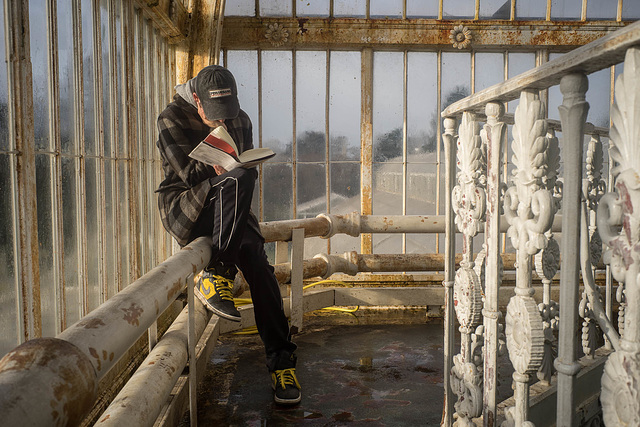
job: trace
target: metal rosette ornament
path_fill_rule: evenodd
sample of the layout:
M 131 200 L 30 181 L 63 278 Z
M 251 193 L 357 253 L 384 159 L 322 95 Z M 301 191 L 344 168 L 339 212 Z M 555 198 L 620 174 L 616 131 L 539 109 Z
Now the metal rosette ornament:
M 640 426 L 640 240 L 640 143 L 640 118 L 637 113 L 640 102 L 640 47 L 627 49 L 625 58 L 624 71 L 617 79 L 615 87 L 615 100 L 611 112 L 612 125 L 610 133 L 610 156 L 616 166 L 611 170 L 616 190 L 603 196 L 597 208 L 597 226 L 603 241 L 610 249 L 604 254 L 605 262 L 609 263 L 614 278 L 624 284 L 627 309 L 624 321 L 624 334 L 620 342 L 620 349 L 613 353 L 606 362 L 602 379 L 601 400 L 605 424 L 613 426 Z
M 509 350 L 509 356 L 515 371 L 520 374 L 531 374 L 537 371 L 542 362 L 544 354 L 544 336 L 541 319 L 537 306 L 534 299 L 529 297 L 516 297 L 511 299 L 507 307 L 506 322 L 506 326 L 507 346 Z

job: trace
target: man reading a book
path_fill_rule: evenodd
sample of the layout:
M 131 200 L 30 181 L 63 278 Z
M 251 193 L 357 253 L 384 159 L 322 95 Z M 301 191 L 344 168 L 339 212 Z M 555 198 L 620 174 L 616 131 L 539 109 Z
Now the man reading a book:
M 165 178 L 157 189 L 159 208 L 163 225 L 182 247 L 200 236 L 210 236 L 212 240 L 212 257 L 195 289 L 195 294 L 209 310 L 221 317 L 233 321 L 240 321 L 240 314 L 235 307 L 233 297 L 233 282 L 239 268 L 249 285 L 254 306 L 255 321 L 266 352 L 267 366 L 272 376 L 275 402 L 281 404 L 296 404 L 301 400 L 300 387 L 295 373 L 296 359 L 294 352 L 297 346 L 291 342 L 288 321 L 285 315 L 278 283 L 264 250 L 264 241 L 256 218 L 250 209 L 257 172 L 255 168 L 238 167 L 229 171 L 218 165 L 209 165 L 191 158 L 188 154 L 217 127 L 224 127 L 237 146 L 239 153 L 253 148 L 251 119 L 239 106 L 236 83 L 232 73 L 222 66 L 212 65 L 202 69 L 196 77 L 181 85 L 176 86 L 176 95 L 158 118 L 159 138 L 157 142 L 162 158 Z

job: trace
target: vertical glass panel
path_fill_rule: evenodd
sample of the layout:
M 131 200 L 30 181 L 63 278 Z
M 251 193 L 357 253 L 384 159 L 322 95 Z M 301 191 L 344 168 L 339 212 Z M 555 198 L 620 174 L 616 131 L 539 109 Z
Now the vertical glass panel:
M 609 128 L 609 114 L 611 87 L 611 72 L 610 67 L 597 72 L 593 73 L 588 76 L 589 82 L 589 87 L 586 95 L 586 99 L 589 104 L 589 108 L 587 120 L 596 126 Z
M 54 230 L 56 226 L 53 214 L 56 208 L 53 202 L 54 198 L 52 191 L 52 156 L 48 154 L 36 154 L 36 161 L 37 209 L 40 288 L 43 336 L 56 336 L 56 304 L 57 298 L 56 289 L 58 285 L 55 272 L 55 253 L 60 250 L 54 246 Z
M 107 299 L 114 295 L 118 292 L 118 285 L 116 272 L 117 266 L 115 253 L 116 243 L 115 239 L 116 235 L 114 204 L 115 195 L 114 182 L 114 161 L 106 160 L 104 163 L 104 182 L 105 204 L 104 208 L 105 216 L 104 218 L 106 230 L 105 239 L 106 252 L 103 260 L 105 267 L 105 278 L 107 294 L 106 297 Z
M 439 0 L 407 0 L 407 18 L 437 18 L 439 10 Z
M 402 161 L 403 147 L 403 97 L 404 65 L 402 52 L 374 52 L 373 91 L 373 162 Z
M 339 52 L 331 51 L 330 56 L 330 83 L 329 114 L 330 144 L 330 160 L 359 160 L 361 140 L 360 132 L 361 104 L 361 57 L 360 52 Z
M 224 12 L 225 16 L 255 16 L 255 0 L 228 0 L 225 4 L 225 10 Z
M 121 287 L 124 288 L 130 283 L 130 264 L 129 251 L 131 238 L 129 234 L 130 225 L 130 221 L 135 219 L 132 214 L 132 208 L 129 203 L 128 179 L 127 181 L 128 171 L 127 161 L 117 160 L 118 169 L 119 225 L 119 241 L 118 250 L 120 257 L 119 259 L 121 272 L 122 282 Z
M 296 14 L 299 16 L 314 16 L 325 17 L 329 16 L 329 12 L 330 0 L 315 0 L 311 1 L 307 0 L 296 0 Z
M 353 212 L 359 212 L 361 208 L 360 189 L 360 163 L 356 162 L 332 162 L 330 165 L 330 190 L 331 194 L 330 203 L 330 213 L 337 214 L 345 214 Z M 354 250 L 360 251 L 360 238 L 341 234 L 331 237 L 331 253 L 341 253 Z
M 384 163 L 382 164 L 374 164 L 373 173 L 374 173 L 373 182 L 373 215 L 401 215 L 403 203 L 402 201 L 403 181 L 403 164 Z
M 75 94 L 74 79 L 73 29 L 72 12 L 72 7 L 70 2 L 63 0 L 59 0 L 57 7 L 58 39 L 59 83 L 59 115 L 59 120 L 61 144 L 62 153 L 72 154 L 76 152 L 75 135 L 75 122 L 74 99 Z
M 402 248 L 402 235 L 398 234 L 386 234 L 378 233 L 373 235 L 373 253 L 378 254 L 399 254 L 403 253 Z
M 552 0 L 551 5 L 551 20 L 566 20 L 581 19 L 582 0 Z
M 92 158 L 86 158 L 85 163 L 85 209 L 86 241 L 83 243 L 87 245 L 87 272 L 88 294 L 88 310 L 90 311 L 98 307 L 101 302 L 100 262 L 102 250 L 101 246 L 99 188 L 99 160 Z
M 298 163 L 296 168 L 297 172 L 296 188 L 297 198 L 297 218 L 313 218 L 319 214 L 327 212 L 326 191 L 326 169 L 325 164 L 315 163 Z M 269 186 L 264 188 L 268 190 Z
M 334 0 L 334 17 L 366 17 L 366 8 L 367 0 Z
M 228 50 L 227 53 L 227 67 L 233 74 L 236 80 L 238 91 L 238 96 L 241 108 L 248 114 L 252 121 L 253 127 L 253 143 L 256 148 L 259 142 L 258 99 L 258 62 L 257 51 Z
M 297 51 L 296 56 L 296 131 L 297 161 L 324 161 L 326 157 L 325 128 L 326 84 L 326 51 L 315 51 L 311 52 Z
M 81 317 L 81 292 L 78 275 L 80 258 L 78 243 L 78 231 L 77 227 L 78 215 L 78 210 L 76 202 L 77 187 L 76 180 L 78 173 L 77 166 L 74 158 L 62 157 L 62 194 L 61 196 L 62 204 L 63 240 L 64 254 L 64 283 L 65 309 L 66 321 L 69 326 Z
M 475 93 L 493 85 L 504 81 L 504 53 L 476 53 L 475 60 Z
M 510 52 L 508 55 L 508 79 L 516 76 L 535 67 L 535 53 L 516 53 Z M 519 101 L 515 100 L 508 103 L 507 111 L 514 112 L 517 105 Z
M 587 20 L 605 19 L 608 20 L 616 20 L 617 16 L 617 8 L 618 0 L 606 0 L 602 1 L 587 1 Z
M 511 7 L 511 0 L 480 0 L 479 15 L 480 19 L 499 19 L 506 20 L 510 19 Z
M 47 13 L 45 5 L 40 1 L 30 0 L 29 11 L 30 33 L 30 44 L 32 68 L 33 102 L 34 124 L 34 134 L 36 150 L 50 150 L 51 141 L 49 137 L 49 92 L 48 88 L 49 82 L 48 52 L 47 29 Z M 5 46 L 3 42 L 1 48 L 4 53 Z
M 436 163 L 422 163 L 417 164 L 411 164 L 407 166 L 407 215 L 432 215 L 436 213 L 436 193 L 438 185 Z
M 451 104 L 469 95 L 470 93 L 470 75 L 471 71 L 470 62 L 470 53 L 454 53 L 444 52 L 442 55 L 441 78 L 441 109 L 443 110 Z
M 105 156 L 110 157 L 112 148 L 110 97 L 111 97 L 110 90 L 111 87 L 109 49 L 110 44 L 109 15 L 107 0 L 100 0 L 100 25 L 101 47 L 102 51 L 101 54 L 103 103 L 102 110 L 103 152 Z
M 116 92 L 116 98 L 114 103 L 116 108 L 117 138 L 117 150 L 118 156 L 123 157 L 127 156 L 127 138 L 125 138 L 125 123 L 126 113 L 124 93 L 125 89 L 125 78 L 123 68 L 123 57 L 124 53 L 122 43 L 122 1 L 117 1 L 114 7 L 115 13 L 114 17 L 115 21 L 115 48 L 116 70 L 115 78 Z M 162 62 L 162 55 L 160 54 L 158 60 Z
M 409 52 L 408 57 L 407 98 L 407 145 L 408 161 L 429 161 L 435 162 L 435 151 L 439 140 L 437 126 L 439 116 L 437 94 L 437 54 L 429 52 Z
M 622 13 L 622 19 L 625 20 L 640 19 L 640 2 L 632 0 L 623 0 Z
M 464 18 L 474 18 L 475 14 L 475 0 L 443 0 L 443 19 Z
M 292 16 L 292 0 L 270 0 L 268 1 L 260 1 L 260 16 Z
M 548 105 L 548 117 L 551 119 L 560 120 L 558 108 L 562 103 L 562 95 L 560 91 L 559 84 L 549 88 Z M 548 56 L 550 61 L 562 56 L 562 54 L 552 53 Z M 563 144 L 561 142 L 561 150 Z
M 262 51 L 262 111 L 263 145 L 273 150 L 277 154 L 273 161 L 292 161 L 291 148 L 293 129 L 292 86 L 292 51 Z
M 292 165 L 279 163 L 275 164 L 263 163 L 264 195 L 264 221 L 269 221 L 291 219 L 293 216 L 293 208 L 292 204 L 293 198 L 292 171 Z
M 401 18 L 403 10 L 403 0 L 370 0 L 370 17 L 373 18 Z
M 96 136 L 95 119 L 96 104 L 95 101 L 96 97 L 94 88 L 95 82 L 94 57 L 93 20 L 93 9 L 94 1 L 90 0 L 82 0 L 82 34 L 83 56 L 83 89 L 84 111 L 84 150 L 87 155 L 98 155 Z
M 546 19 L 546 11 L 547 1 L 516 1 L 516 18 L 520 20 L 530 19 L 531 20 L 542 20 Z
M 14 242 L 15 241 L 13 191 L 0 191 L 0 296 L 0 321 L 2 325 L 0 332 L 0 354 L 4 355 L 18 344 L 18 314 L 17 310 L 18 300 L 16 281 Z M 12 178 L 11 155 L 0 154 L 0 188 L 13 189 Z

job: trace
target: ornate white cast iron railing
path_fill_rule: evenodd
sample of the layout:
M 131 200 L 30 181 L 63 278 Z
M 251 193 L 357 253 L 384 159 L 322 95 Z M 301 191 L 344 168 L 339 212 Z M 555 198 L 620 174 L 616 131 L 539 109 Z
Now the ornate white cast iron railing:
M 476 425 L 472 419 L 482 417 L 483 425 L 529 426 L 555 424 L 559 426 L 579 425 L 594 417 L 588 408 L 598 407 L 598 393 L 606 426 L 640 425 L 640 216 L 637 212 L 640 207 L 640 21 L 534 69 L 454 103 L 443 111 L 447 174 L 445 269 L 445 406 L 444 425 L 452 425 L 456 412 L 459 425 Z M 589 106 L 585 99 L 589 74 L 624 61 L 624 71 L 615 83 L 615 101 L 611 108 L 611 131 L 595 128 L 586 122 Z M 516 252 L 516 286 L 504 314 L 497 304 L 502 275 L 500 223 L 502 213 L 509 226 L 507 236 Z M 616 299 L 619 306 L 618 329 L 612 325 L 611 281 L 606 282 L 604 303 L 600 288 L 594 282 L 596 264 L 605 245 L 604 261 L 619 284 Z M 513 397 L 501 405 L 497 398 L 498 361 L 505 344 L 513 369 Z M 507 122 L 504 112 L 505 101 L 520 98 L 513 119 L 512 142 L 514 169 L 510 177 L 503 177 L 501 161 L 506 144 Z M 559 107 L 562 137 L 555 136 L 556 123 L 549 121 L 540 92 L 558 84 L 564 100 Z M 587 377 L 585 371 L 605 365 L 594 395 L 579 390 L 578 384 Z M 549 419 L 549 411 L 529 411 L 543 400 L 529 397 L 534 386 L 537 394 L 553 395 L 556 419 Z M 606 193 L 601 135 L 610 137 L 610 191 Z M 462 262 L 455 272 L 455 225 L 462 234 Z M 539 304 L 533 297 L 532 279 L 534 271 L 542 282 L 544 291 Z M 550 299 L 550 284 L 560 270 L 560 295 L 558 303 Z M 552 231 L 553 217 L 562 209 L 561 246 Z M 460 327 L 460 351 L 454 351 L 454 312 Z M 598 350 L 598 328 L 605 334 L 604 345 Z M 561 143 L 564 152 L 563 174 L 559 175 Z M 484 223 L 484 239 L 480 243 L 477 234 Z M 584 134 L 592 134 L 588 146 L 584 148 Z M 483 247 L 474 261 L 474 245 Z M 540 383 L 531 387 L 536 375 Z

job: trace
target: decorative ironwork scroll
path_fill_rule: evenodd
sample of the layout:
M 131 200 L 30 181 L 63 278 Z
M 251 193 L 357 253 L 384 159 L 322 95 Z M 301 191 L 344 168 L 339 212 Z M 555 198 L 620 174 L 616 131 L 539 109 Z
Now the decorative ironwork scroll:
M 610 264 L 614 278 L 624 284 L 627 309 L 624 319 L 624 334 L 620 342 L 620 349 L 609 356 L 603 372 L 601 399 L 605 424 L 609 426 L 620 425 L 640 425 L 640 233 L 640 147 L 640 48 L 629 48 L 626 53 L 624 71 L 617 79 L 615 87 L 615 102 L 611 111 L 612 125 L 610 133 L 610 155 L 615 164 L 612 173 L 615 183 L 615 190 L 603 196 L 598 207 L 597 216 L 598 228 L 605 244 L 609 247 L 604 260 Z

